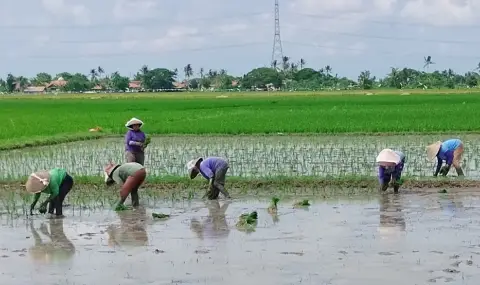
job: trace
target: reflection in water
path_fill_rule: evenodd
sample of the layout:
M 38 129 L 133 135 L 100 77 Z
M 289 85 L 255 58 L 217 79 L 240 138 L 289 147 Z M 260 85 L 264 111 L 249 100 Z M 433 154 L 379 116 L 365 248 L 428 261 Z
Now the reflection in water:
M 49 232 L 46 224 L 42 223 L 40 230 L 42 234 L 48 237 L 52 241 L 44 243 L 38 231 L 34 228 L 33 221 L 30 221 L 30 228 L 36 244 L 29 249 L 29 254 L 35 261 L 43 263 L 58 263 L 72 259 L 75 253 L 75 247 L 65 234 L 63 225 L 64 221 L 63 219 L 50 219 L 49 224 L 50 232 Z
M 451 195 L 443 197 L 442 198 L 438 200 L 440 207 L 447 216 L 455 216 L 458 211 L 463 208 L 463 203 L 456 198 L 456 196 L 449 196 Z
M 404 216 L 402 211 L 403 207 L 401 201 L 401 195 L 382 195 L 379 200 L 380 210 L 379 214 L 380 218 L 379 229 L 378 229 L 382 236 L 394 233 L 405 232 L 406 226 Z
M 201 222 L 196 218 L 191 218 L 191 230 L 194 231 L 199 239 L 203 239 L 206 237 L 212 237 L 216 238 L 221 237 L 227 238 L 230 232 L 228 225 L 226 221 L 226 216 L 225 214 L 231 201 L 225 201 L 221 208 L 218 200 L 205 201 L 206 206 L 208 209 L 209 213 L 205 220 Z
M 132 211 L 122 211 L 116 212 L 120 219 L 120 225 L 111 225 L 107 227 L 107 232 L 109 236 L 108 241 L 109 246 L 135 246 L 146 246 L 148 243 L 148 237 L 147 233 L 145 229 L 147 217 L 146 216 L 146 210 L 144 207 L 140 207 Z

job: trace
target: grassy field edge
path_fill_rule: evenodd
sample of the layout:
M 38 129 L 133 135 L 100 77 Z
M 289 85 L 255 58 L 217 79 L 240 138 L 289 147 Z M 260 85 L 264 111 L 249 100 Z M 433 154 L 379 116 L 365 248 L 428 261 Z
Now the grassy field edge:
M 201 134 L 191 134 L 171 133 L 163 134 L 151 133 L 152 138 L 159 137 L 233 137 L 243 137 L 285 136 L 313 137 L 316 136 L 343 136 L 347 137 L 364 136 L 375 136 L 379 137 L 386 136 L 401 136 L 405 135 L 416 136 L 439 135 L 452 135 L 456 136 L 463 135 L 476 135 L 480 134 L 480 131 L 440 131 L 436 132 L 370 132 L 328 133 L 257 133 L 247 134 L 249 133 L 235 134 L 207 133 Z M 79 133 L 81 134 L 62 135 L 47 137 L 41 137 L 29 139 L 24 141 L 0 142 L 0 151 L 12 150 L 44 146 L 51 146 L 59 144 L 93 140 L 105 138 L 122 138 L 124 135 L 112 133 Z

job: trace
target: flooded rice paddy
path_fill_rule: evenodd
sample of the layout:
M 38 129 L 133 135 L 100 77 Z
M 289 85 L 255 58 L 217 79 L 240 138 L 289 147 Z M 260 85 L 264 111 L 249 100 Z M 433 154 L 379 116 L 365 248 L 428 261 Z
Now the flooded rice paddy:
M 375 158 L 379 151 L 387 147 L 404 151 L 407 157 L 407 163 L 403 174 L 413 176 L 432 176 L 436 162 L 428 162 L 426 158 L 425 146 L 433 142 L 450 138 L 450 136 L 435 136 L 276 136 L 192 137 L 186 136 L 154 138 L 146 151 L 146 165 L 151 175 L 185 176 L 185 162 L 199 156 L 222 156 L 229 159 L 231 166 L 229 171 L 231 176 L 252 177 L 281 176 L 376 175 Z M 30 174 L 33 170 L 48 169 L 54 166 L 66 168 L 75 175 L 101 175 L 103 165 L 110 160 L 124 161 L 124 146 L 122 137 L 88 141 L 0 152 L 0 178 L 15 178 Z M 464 170 L 468 178 L 480 178 L 479 135 L 465 135 L 460 137 L 465 143 Z
M 0 216 L 2 236 L 0 246 L 1 283 L 14 285 L 33 284 L 221 284 L 316 284 L 348 285 L 355 284 L 381 285 L 430 284 L 477 284 L 480 277 L 480 195 L 474 189 L 441 194 L 435 192 L 390 194 L 367 198 L 357 197 L 332 199 L 327 201 L 313 199 L 311 206 L 306 209 L 292 209 L 293 200 L 283 199 L 279 204 L 277 217 L 266 212 L 270 200 L 249 198 L 227 201 L 165 203 L 136 210 L 116 213 L 109 210 L 75 212 L 67 207 L 64 212 L 67 218 L 58 220 L 37 216 L 32 218 Z M 241 232 L 234 226 L 240 214 L 257 209 L 259 218 L 256 230 L 250 233 Z M 151 212 L 160 212 L 173 215 L 168 220 L 156 221 L 152 219 Z

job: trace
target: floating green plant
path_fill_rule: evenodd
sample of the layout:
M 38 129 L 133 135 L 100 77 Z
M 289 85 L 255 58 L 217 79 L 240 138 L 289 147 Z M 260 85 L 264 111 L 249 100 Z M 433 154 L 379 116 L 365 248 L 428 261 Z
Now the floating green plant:
M 312 204 L 310 204 L 308 199 L 307 199 L 294 203 L 294 207 L 307 207 L 311 205 Z
M 123 204 L 120 204 L 116 205 L 114 209 L 116 210 L 114 211 L 122 211 L 129 210 L 129 207 L 128 207 Z
M 438 193 L 447 193 L 447 190 L 445 189 L 441 189 L 443 190 L 439 190 Z
M 236 225 L 239 230 L 248 231 L 246 232 L 254 231 L 258 221 L 258 215 L 256 211 L 254 211 L 248 214 L 244 214 L 240 215 L 239 220 Z
M 171 216 L 166 214 L 160 213 L 152 213 L 152 217 L 155 219 L 166 219 L 170 217 Z

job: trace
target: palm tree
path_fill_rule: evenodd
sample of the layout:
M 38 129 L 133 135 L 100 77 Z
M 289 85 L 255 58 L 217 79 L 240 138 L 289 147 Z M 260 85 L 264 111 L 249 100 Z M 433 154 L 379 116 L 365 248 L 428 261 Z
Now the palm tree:
M 480 69 L 480 61 L 477 65 L 477 67 L 473 70 L 475 71 L 479 71 Z
M 190 78 L 193 74 L 193 70 L 191 66 L 191 64 L 187 64 L 184 68 L 184 71 L 187 82 L 187 89 L 189 89 L 190 82 Z
M 272 68 L 276 70 L 277 70 L 278 65 L 278 61 L 277 60 L 273 60 L 272 63 Z
M 103 74 L 104 74 L 104 69 L 100 66 L 98 66 L 97 71 L 100 76 Z
M 98 74 L 96 69 L 94 68 L 95 69 L 91 69 L 90 72 L 91 81 L 93 82 L 96 81 L 96 78 Z
M 331 75 L 330 74 L 332 71 L 332 69 L 330 65 L 326 65 L 325 67 L 325 71 L 327 75 Z
M 428 70 L 430 65 L 435 64 L 435 62 L 432 62 L 432 60 L 431 56 L 426 56 L 428 57 L 424 57 L 424 64 L 423 68 L 425 69 L 426 68 L 428 72 Z
M 287 71 L 290 65 L 289 62 L 290 58 L 288 56 L 284 56 L 282 59 L 282 66 L 284 71 Z
M 306 63 L 304 59 L 302 57 L 300 60 L 300 69 L 303 69 Z

